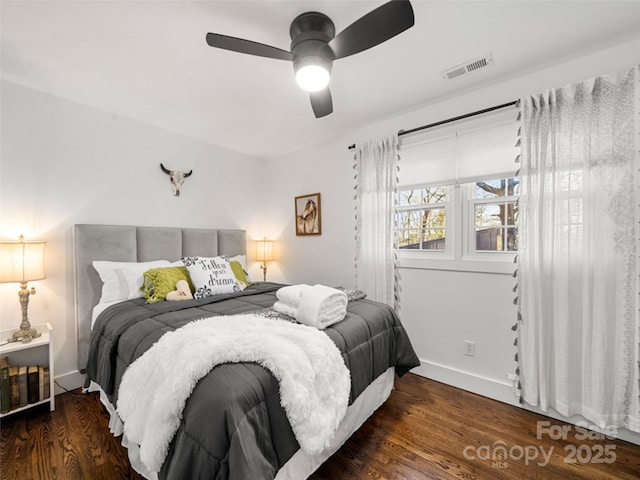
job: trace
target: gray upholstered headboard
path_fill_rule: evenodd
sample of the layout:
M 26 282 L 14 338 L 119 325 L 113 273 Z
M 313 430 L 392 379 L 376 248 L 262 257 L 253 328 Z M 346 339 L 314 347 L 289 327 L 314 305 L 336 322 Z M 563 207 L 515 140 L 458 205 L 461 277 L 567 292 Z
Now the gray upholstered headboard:
M 174 261 L 186 256 L 206 256 L 246 254 L 246 232 L 242 230 L 214 229 L 199 229 L 77 224 L 75 228 L 75 265 L 76 319 L 78 343 L 78 367 L 81 371 L 86 368 L 91 331 L 91 320 L 93 307 L 97 304 L 101 296 L 102 284 L 97 272 L 92 265 L 93 260 L 98 260 L 138 262 L 162 259 Z

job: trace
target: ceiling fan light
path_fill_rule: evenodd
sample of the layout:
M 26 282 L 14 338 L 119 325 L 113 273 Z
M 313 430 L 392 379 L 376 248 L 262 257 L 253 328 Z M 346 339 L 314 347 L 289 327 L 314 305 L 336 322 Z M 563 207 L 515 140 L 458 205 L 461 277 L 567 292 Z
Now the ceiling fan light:
M 328 70 L 322 66 L 318 65 L 310 64 L 299 68 L 296 73 L 296 81 L 299 87 L 308 92 L 316 92 L 326 88 L 330 80 L 330 74 Z

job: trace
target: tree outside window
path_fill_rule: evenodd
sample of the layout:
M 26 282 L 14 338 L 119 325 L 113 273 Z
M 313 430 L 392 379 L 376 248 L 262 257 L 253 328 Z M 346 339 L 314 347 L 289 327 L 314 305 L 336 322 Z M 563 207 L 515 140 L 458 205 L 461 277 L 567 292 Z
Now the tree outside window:
M 482 252 L 513 252 L 517 250 L 517 226 L 518 214 L 517 199 L 519 195 L 520 180 L 516 177 L 489 179 L 460 186 L 469 200 L 467 206 L 454 194 L 452 186 L 421 186 L 401 189 L 398 193 L 396 216 L 396 246 L 400 249 L 445 252 L 447 243 L 447 235 L 453 235 L 453 228 L 447 225 L 447 210 L 453 209 L 469 220 L 469 235 L 467 240 L 469 253 Z M 466 207 L 468 212 L 461 212 Z
M 475 251 L 498 251 L 517 251 L 517 218 L 518 214 L 517 199 L 519 192 L 519 178 L 511 177 L 477 182 L 472 193 L 471 206 L 470 211 L 474 214 Z
M 423 187 L 401 190 L 398 194 L 398 207 L 396 217 L 396 243 L 399 249 L 429 250 L 444 251 L 446 243 L 445 235 L 446 231 L 446 189 L 443 185 L 434 187 Z

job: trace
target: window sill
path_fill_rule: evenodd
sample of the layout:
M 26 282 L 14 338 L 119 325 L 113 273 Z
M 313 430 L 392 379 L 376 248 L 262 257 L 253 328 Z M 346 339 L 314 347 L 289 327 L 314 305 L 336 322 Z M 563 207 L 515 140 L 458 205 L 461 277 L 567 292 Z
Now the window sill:
M 437 270 L 469 272 L 509 275 L 513 275 L 516 269 L 514 262 L 515 254 L 508 254 L 502 255 L 498 258 L 491 254 L 484 256 L 464 257 L 461 259 L 455 259 L 449 256 L 437 256 L 431 253 L 417 252 L 407 253 L 409 252 L 396 251 L 398 258 L 399 268 L 412 269 Z

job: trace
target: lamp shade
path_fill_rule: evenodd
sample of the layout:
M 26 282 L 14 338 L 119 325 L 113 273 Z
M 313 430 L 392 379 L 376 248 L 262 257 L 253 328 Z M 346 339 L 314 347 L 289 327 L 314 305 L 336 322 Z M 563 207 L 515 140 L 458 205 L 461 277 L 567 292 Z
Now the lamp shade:
M 257 252 L 256 259 L 261 262 L 272 261 L 273 259 L 273 241 L 265 239 L 256 241 L 257 247 Z
M 0 242 L 0 283 L 9 283 L 18 282 L 22 283 L 46 278 L 44 267 L 44 251 L 46 242 L 39 241 L 27 242 L 23 241 L 21 236 L 21 241 Z

